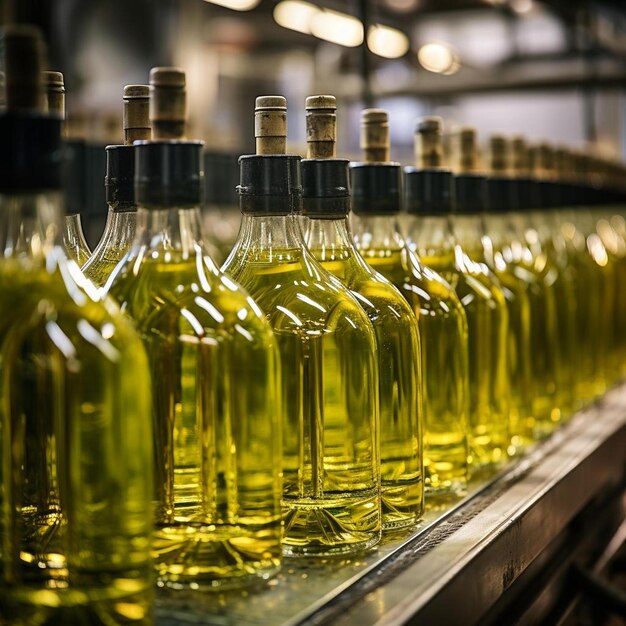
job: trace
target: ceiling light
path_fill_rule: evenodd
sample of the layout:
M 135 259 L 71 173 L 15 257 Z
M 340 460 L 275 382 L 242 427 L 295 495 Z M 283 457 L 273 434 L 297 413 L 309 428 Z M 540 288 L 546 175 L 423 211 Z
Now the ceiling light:
M 533 4 L 533 0 L 510 0 L 510 6 L 512 10 L 516 13 L 521 14 L 525 14 L 529 13 L 533 10 L 534 6 Z
M 430 43 L 422 46 L 418 52 L 418 60 L 423 68 L 431 72 L 449 75 L 455 73 L 461 67 L 456 54 L 448 45 L 441 43 Z
M 311 34 L 311 26 L 314 16 L 321 12 L 319 8 L 311 3 L 299 0 L 284 0 L 276 5 L 273 12 L 273 16 L 276 23 L 283 27 L 299 32 L 307 34 Z
M 380 25 L 374 25 L 368 29 L 367 43 L 369 48 L 373 53 L 386 58 L 399 58 L 403 56 L 408 52 L 410 45 L 407 35 L 400 30 L 386 26 Z
M 204 0 L 206 1 L 232 10 L 241 11 L 248 11 L 255 8 L 260 2 L 260 0 Z
M 364 32 L 363 25 L 360 20 L 347 14 L 327 9 L 323 9 L 313 16 L 311 23 L 311 33 L 317 37 L 333 43 L 349 47 L 355 47 L 361 45 L 364 39 Z

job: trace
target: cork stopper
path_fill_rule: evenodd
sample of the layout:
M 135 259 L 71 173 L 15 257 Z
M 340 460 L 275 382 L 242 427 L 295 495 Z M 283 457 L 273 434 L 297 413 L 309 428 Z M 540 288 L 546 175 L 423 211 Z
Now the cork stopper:
M 58 117 L 63 120 L 65 119 L 65 96 L 64 77 L 61 72 L 53 71 L 43 71 L 46 97 L 46 104 L 47 112 L 52 115 Z
M 529 149 L 525 139 L 520 136 L 514 136 L 511 141 L 511 170 L 514 176 L 519 177 L 523 177 L 528 176 L 530 172 Z
M 336 157 L 336 97 L 329 95 L 307 96 L 305 105 L 306 111 L 307 155 L 307 159 L 327 159 Z
M 415 129 L 414 141 L 415 159 L 416 167 L 420 169 L 430 169 L 443 167 L 443 155 L 442 134 L 443 120 L 439 117 L 434 116 L 421 118 L 417 123 Z
M 45 112 L 44 81 L 43 70 L 46 53 L 43 39 L 39 30 L 35 27 L 28 25 L 13 25 L 4 27 L 0 34 L 0 56 L 5 75 L 5 97 L 7 111 L 22 111 Z
M 540 143 L 540 144 L 532 146 L 529 151 L 530 163 L 530 170 L 533 176 L 539 179 L 550 179 L 554 174 L 554 149 L 547 143 Z
M 379 109 L 366 109 L 362 111 L 361 118 L 360 146 L 364 155 L 364 161 L 368 163 L 386 162 L 390 162 L 390 142 L 388 116 L 387 110 Z
M 492 174 L 498 176 L 505 176 L 509 171 L 509 142 L 504 136 L 495 134 L 489 138 L 489 169 Z
M 287 122 L 287 102 L 284 96 L 258 96 L 255 102 L 255 127 L 256 155 L 271 155 L 286 154 Z
M 452 152 L 453 168 L 456 173 L 472 173 L 478 171 L 478 152 L 476 142 L 476 130 L 471 127 L 462 127 L 457 129 L 453 132 L 451 146 Z
M 147 140 L 151 139 L 150 113 L 150 89 L 148 85 L 125 85 L 123 95 L 123 118 L 124 140 L 125 145 L 132 145 L 135 140 Z
M 183 70 L 173 67 L 155 67 L 150 70 L 150 90 L 149 115 L 154 139 L 185 139 L 186 103 L 185 74 Z

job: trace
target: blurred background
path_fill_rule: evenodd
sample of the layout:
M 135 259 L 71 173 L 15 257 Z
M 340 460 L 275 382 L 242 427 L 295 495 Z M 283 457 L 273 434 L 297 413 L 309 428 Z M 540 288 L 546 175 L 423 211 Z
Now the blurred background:
M 423 114 L 441 114 L 448 128 L 456 124 L 476 126 L 483 140 L 491 133 L 523 133 L 530 141 L 547 141 L 592 148 L 602 155 L 623 158 L 626 153 L 626 2 L 622 0 L 583 1 L 569 0 L 104 0 L 0 0 L 0 22 L 27 21 L 41 25 L 49 44 L 50 69 L 63 71 L 66 81 L 69 135 L 95 145 L 121 142 L 122 87 L 128 83 L 147 83 L 150 66 L 177 64 L 187 71 L 190 137 L 205 139 L 208 150 L 233 156 L 254 150 L 253 123 L 254 98 L 259 94 L 282 93 L 289 100 L 289 137 L 292 152 L 305 152 L 304 98 L 316 92 L 337 95 L 339 108 L 339 155 L 358 157 L 359 112 L 364 106 L 379 106 L 390 110 L 393 159 L 411 163 L 414 119 Z

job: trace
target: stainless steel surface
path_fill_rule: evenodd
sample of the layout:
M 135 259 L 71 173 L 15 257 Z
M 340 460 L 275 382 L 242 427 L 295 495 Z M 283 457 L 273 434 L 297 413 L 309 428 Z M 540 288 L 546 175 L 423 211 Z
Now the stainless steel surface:
M 401 624 L 415 620 L 422 624 L 474 624 L 533 563 L 537 563 L 550 543 L 594 496 L 623 481 L 626 467 L 626 388 L 609 393 L 601 403 L 589 409 L 521 460 L 507 467 L 498 477 L 488 483 L 473 486 L 467 498 L 447 509 L 427 512 L 419 529 L 386 540 L 378 549 L 352 560 L 286 561 L 283 573 L 260 590 L 220 593 L 160 590 L 157 604 L 157 626 L 196 624 L 253 626 L 262 624 L 281 626 L 328 623 L 339 626 L 378 624 Z

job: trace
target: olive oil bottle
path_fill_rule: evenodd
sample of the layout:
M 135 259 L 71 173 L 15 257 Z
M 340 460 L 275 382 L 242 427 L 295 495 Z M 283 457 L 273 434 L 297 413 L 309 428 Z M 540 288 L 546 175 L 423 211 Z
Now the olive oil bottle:
M 86 262 L 91 254 L 83 232 L 81 217 L 77 207 L 72 206 L 68 203 L 62 236 L 67 255 L 81 266 Z M 46 109 L 49 115 L 65 120 L 65 96 L 64 77 L 61 72 L 51 71 L 45 71 L 44 76 L 46 99 Z M 80 171 L 78 161 L 80 157 L 75 152 L 76 148 L 75 144 L 69 144 L 66 150 L 68 157 L 68 168 L 70 172 L 70 180 L 72 184 L 82 182 L 75 180 L 78 171 Z
M 146 355 L 138 335 L 111 300 L 101 300 L 93 286 L 66 257 L 61 238 L 63 220 L 61 119 L 42 113 L 43 83 L 41 75 L 43 44 L 36 28 L 24 26 L 7 28 L 0 36 L 0 46 L 6 74 L 7 107 L 0 120 L 0 441 L 0 624 L 57 624 L 151 624 L 152 572 L 150 556 L 152 464 L 151 449 L 150 389 Z
M 475 210 L 484 204 L 485 179 L 477 174 L 461 174 L 456 179 L 456 190 L 451 188 L 455 181 L 449 172 L 443 179 L 440 170 L 435 170 L 437 183 L 423 181 L 429 177 L 429 169 L 405 170 L 407 207 L 412 215 L 407 234 L 408 245 L 415 250 L 424 264 L 441 274 L 455 290 L 465 310 L 468 324 L 469 384 L 469 415 L 471 470 L 475 474 L 490 470 L 506 461 L 510 440 L 510 418 L 509 414 L 510 392 L 507 358 L 509 322 L 506 300 L 497 280 L 484 264 L 479 262 L 480 228 L 476 229 Z M 442 197 L 452 198 L 456 192 L 456 213 L 452 219 L 452 201 L 442 202 L 442 208 L 429 211 L 420 211 L 421 189 L 430 184 L 435 185 L 440 196 L 432 199 L 435 208 Z M 439 120 L 426 119 L 423 125 L 439 127 L 426 132 L 440 143 L 441 130 Z M 413 190 L 417 191 L 416 203 L 412 196 Z
M 139 140 L 149 140 L 151 136 L 149 116 L 149 87 L 145 85 L 129 85 L 124 88 L 124 123 L 125 145 L 112 145 L 106 147 L 107 168 L 105 181 L 107 202 L 109 207 L 106 225 L 102 236 L 92 255 L 82 268 L 84 274 L 98 286 L 103 286 L 112 271 L 129 250 L 133 242 L 136 229 L 136 205 L 134 199 L 134 179 L 135 157 L 133 142 Z
M 373 109 L 362 112 L 361 143 L 366 162 L 351 164 L 353 226 L 355 243 L 360 253 L 370 266 L 394 284 L 408 302 L 418 320 L 421 349 L 421 368 L 423 379 L 424 473 L 427 506 L 437 505 L 441 501 L 458 497 L 466 491 L 468 468 L 468 423 L 467 320 L 459 299 L 446 281 L 433 271 L 423 266 L 415 254 L 408 249 L 399 231 L 398 222 L 402 201 L 400 165 L 389 161 L 389 125 L 386 111 Z
M 274 331 L 282 365 L 281 410 L 283 417 L 284 528 L 283 547 L 287 555 L 319 555 L 350 554 L 378 543 L 381 531 L 378 395 L 378 374 L 375 333 L 368 318 L 353 294 L 315 260 L 305 245 L 298 217 L 302 202 L 300 157 L 286 155 L 286 99 L 279 96 L 257 97 L 255 119 L 257 155 L 241 156 L 240 206 L 244 217 L 240 234 L 223 270 L 249 292 L 264 312 Z
M 254 301 L 235 283 L 221 273 L 205 253 L 200 226 L 200 208 L 203 185 L 202 142 L 184 140 L 185 112 L 185 74 L 176 68 L 152 68 L 150 106 L 154 140 L 136 142 L 135 199 L 137 206 L 137 231 L 132 249 L 107 280 L 106 288 L 120 301 L 123 310 L 133 319 L 147 349 L 153 384 L 153 407 L 156 505 L 153 553 L 159 584 L 173 587 L 216 588 L 238 586 L 276 574 L 281 564 L 281 520 L 280 425 L 276 344 L 270 328 Z
M 334 96 L 313 96 L 306 99 L 308 158 L 302 161 L 303 207 L 305 241 L 310 251 L 322 266 L 339 279 L 351 292 L 367 314 L 375 331 L 379 374 L 380 442 L 383 530 L 415 525 L 423 512 L 421 384 L 419 339 L 417 321 L 408 303 L 390 282 L 366 264 L 355 247 L 348 223 L 350 204 L 348 160 L 335 158 L 336 102 Z

